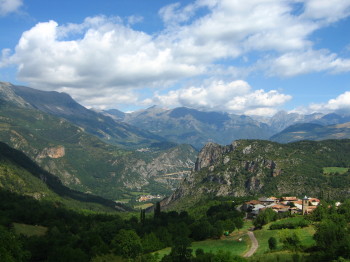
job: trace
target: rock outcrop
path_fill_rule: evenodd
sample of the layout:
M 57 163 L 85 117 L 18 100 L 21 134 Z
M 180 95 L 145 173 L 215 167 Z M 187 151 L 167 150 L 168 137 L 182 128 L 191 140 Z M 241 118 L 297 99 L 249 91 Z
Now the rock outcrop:
M 194 203 L 204 198 L 222 196 L 231 196 L 238 197 L 268 194 L 280 195 L 285 194 L 301 195 L 305 194 L 322 195 L 322 188 L 331 188 L 335 185 L 339 187 L 332 179 L 328 181 L 323 175 L 321 168 L 339 161 L 339 152 L 345 152 L 350 149 L 350 140 L 345 140 L 341 142 L 331 140 L 322 142 L 304 141 L 287 145 L 261 140 L 239 140 L 227 146 L 222 146 L 212 143 L 207 144 L 198 155 L 195 170 L 185 178 L 178 189 L 167 199 L 162 202 L 163 206 L 189 206 L 188 202 Z M 350 186 L 343 182 L 341 191 L 337 188 L 330 189 L 333 194 L 350 194 Z M 343 163 L 350 162 L 350 156 L 343 155 Z
M 65 147 L 63 146 L 59 146 L 55 147 L 45 148 L 38 156 L 39 159 L 48 157 L 54 159 L 60 158 L 65 156 Z
M 221 158 L 223 154 L 230 152 L 234 149 L 234 145 L 228 146 L 222 146 L 218 144 L 210 142 L 206 144 L 200 152 L 196 161 L 195 166 L 195 171 L 199 171 L 203 168 L 208 167 L 213 165 Z

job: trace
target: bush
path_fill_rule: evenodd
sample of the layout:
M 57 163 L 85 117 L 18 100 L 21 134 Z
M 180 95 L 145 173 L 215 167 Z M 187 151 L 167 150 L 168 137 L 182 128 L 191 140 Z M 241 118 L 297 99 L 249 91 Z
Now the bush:
M 288 219 L 276 222 L 270 225 L 269 229 L 271 230 L 288 229 L 294 229 L 301 228 L 309 226 L 309 223 L 311 223 L 303 218 L 290 218 L 292 219 Z
M 271 250 L 275 250 L 277 247 L 277 241 L 275 237 L 271 237 L 268 239 L 269 249 Z

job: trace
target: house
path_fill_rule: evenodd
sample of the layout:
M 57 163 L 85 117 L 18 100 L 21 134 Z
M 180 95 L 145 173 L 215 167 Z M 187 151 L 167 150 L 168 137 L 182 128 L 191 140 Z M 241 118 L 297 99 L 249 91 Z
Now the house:
M 267 206 L 260 204 L 256 204 L 258 205 L 255 205 L 251 212 L 252 215 L 255 216 L 259 214 L 261 210 L 265 209 L 266 207 Z
M 245 202 L 242 206 L 242 210 L 247 212 L 248 210 L 248 212 L 252 210 L 255 206 L 256 205 L 262 205 L 262 202 L 261 202 L 257 200 L 253 200 Z
M 275 197 L 271 196 L 272 197 L 268 197 L 273 200 L 274 200 L 275 203 L 279 203 L 279 199 Z
M 316 198 L 309 198 L 309 205 L 314 206 L 318 206 L 320 202 L 320 200 Z
M 277 200 L 270 198 L 262 197 L 257 200 L 259 201 L 264 205 L 269 205 L 277 202 L 275 201 Z
M 279 204 L 275 204 L 270 207 L 276 212 L 279 213 L 284 212 L 288 212 L 289 210 L 289 206 Z
M 309 214 L 313 212 L 317 207 L 318 206 L 308 206 L 307 209 L 307 214 Z
M 293 202 L 294 206 L 300 210 L 302 210 L 302 201 L 300 200 Z
M 280 201 L 283 202 L 281 201 L 294 202 L 300 200 L 296 197 L 282 197 Z

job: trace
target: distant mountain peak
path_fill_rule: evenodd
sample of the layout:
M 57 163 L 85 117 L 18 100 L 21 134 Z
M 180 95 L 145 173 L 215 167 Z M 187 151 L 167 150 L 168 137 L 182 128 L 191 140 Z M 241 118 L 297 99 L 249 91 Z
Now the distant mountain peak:
M 16 106 L 24 108 L 31 108 L 31 105 L 22 98 L 15 93 L 12 88 L 13 88 L 13 85 L 7 82 L 0 82 L 0 102 L 2 99 L 3 103 L 10 103 Z

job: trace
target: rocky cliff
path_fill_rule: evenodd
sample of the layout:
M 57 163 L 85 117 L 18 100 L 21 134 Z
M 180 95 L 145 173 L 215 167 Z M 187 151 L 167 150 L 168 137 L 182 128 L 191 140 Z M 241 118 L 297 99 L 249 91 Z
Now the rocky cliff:
M 180 186 L 169 198 L 164 201 L 162 205 L 178 206 L 183 207 L 204 198 L 222 196 L 241 197 L 268 194 L 281 195 L 285 194 L 322 196 L 325 192 L 338 198 L 350 194 L 350 177 L 328 177 L 323 174 L 323 167 L 334 166 L 345 166 L 350 167 L 350 155 L 345 153 L 350 151 L 350 140 L 329 140 L 321 142 L 304 141 L 290 144 L 280 144 L 268 141 L 250 140 L 238 140 L 227 146 L 222 146 L 211 143 L 206 145 L 200 152 L 196 161 L 196 169 L 188 176 L 184 180 Z M 338 183 L 340 178 L 343 183 Z

